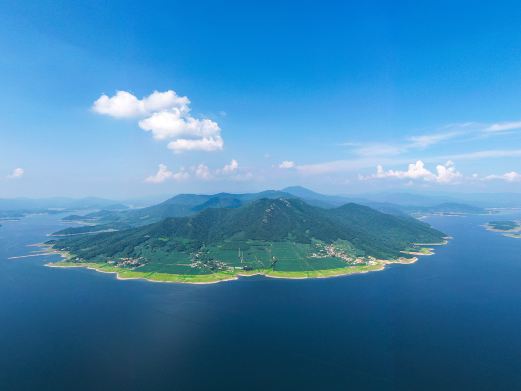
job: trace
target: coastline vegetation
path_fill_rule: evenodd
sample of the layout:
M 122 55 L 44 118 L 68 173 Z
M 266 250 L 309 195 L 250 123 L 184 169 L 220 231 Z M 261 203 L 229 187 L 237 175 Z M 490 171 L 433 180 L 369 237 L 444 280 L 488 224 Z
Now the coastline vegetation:
M 505 220 L 503 221 L 491 221 L 484 225 L 484 226 L 488 231 L 499 232 L 503 234 L 503 236 L 512 238 L 521 239 L 521 221 Z
M 417 258 L 401 258 L 397 260 L 390 261 L 382 260 L 374 260 L 369 264 L 329 269 L 290 271 L 284 271 L 268 269 L 244 270 L 233 271 L 233 270 L 214 272 L 207 274 L 177 274 L 157 272 L 145 272 L 126 269 L 104 263 L 71 261 L 67 259 L 61 261 L 48 263 L 47 266 L 51 267 L 72 268 L 85 268 L 99 272 L 116 274 L 116 278 L 120 280 L 131 280 L 140 279 L 152 282 L 205 284 L 225 281 L 236 280 L 240 277 L 246 277 L 259 275 L 270 278 L 297 279 L 322 278 L 338 277 L 384 270 L 385 266 L 391 264 L 408 264 L 416 262 Z

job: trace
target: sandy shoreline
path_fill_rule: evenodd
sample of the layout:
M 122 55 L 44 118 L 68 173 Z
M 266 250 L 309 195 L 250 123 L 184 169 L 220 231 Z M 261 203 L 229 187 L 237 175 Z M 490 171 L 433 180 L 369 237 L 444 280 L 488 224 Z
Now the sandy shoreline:
M 225 278 L 206 281 L 187 281 L 183 279 L 184 275 L 166 274 L 168 276 L 179 276 L 179 279 L 168 280 L 154 279 L 143 276 L 126 277 L 121 275 L 122 271 L 105 270 L 88 264 L 80 264 L 74 265 L 66 264 L 60 265 L 61 262 L 51 263 L 44 264 L 46 267 L 59 268 L 82 268 L 106 274 L 115 274 L 116 279 L 121 281 L 130 280 L 142 280 L 155 283 L 179 283 L 200 285 L 213 284 L 230 281 L 235 281 L 244 278 L 259 276 L 269 278 L 295 280 L 316 279 L 332 278 L 358 274 L 362 274 L 384 270 L 386 265 L 395 264 L 410 264 L 416 262 L 417 258 L 413 258 L 412 262 L 394 262 L 392 261 L 382 262 L 376 267 L 365 270 L 353 270 L 352 267 L 347 267 L 338 273 L 334 274 L 320 274 L 320 272 L 327 272 L 328 268 L 318 271 L 310 271 L 306 273 L 318 273 L 310 277 L 311 276 L 293 276 L 290 271 L 287 275 L 282 273 L 280 275 L 261 272 L 256 272 L 251 274 L 237 273 Z M 213 276 L 211 274 L 203 276 Z M 328 269 L 331 270 L 338 270 L 336 269 Z

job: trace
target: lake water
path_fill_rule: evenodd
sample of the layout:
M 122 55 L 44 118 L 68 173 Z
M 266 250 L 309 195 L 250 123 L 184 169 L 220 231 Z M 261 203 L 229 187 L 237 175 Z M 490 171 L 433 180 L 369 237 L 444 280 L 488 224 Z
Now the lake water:
M 415 265 L 393 265 L 382 272 L 319 280 L 284 280 L 253 277 L 212 285 L 185 285 L 116 280 L 112 275 L 81 269 L 44 268 L 48 256 L 7 261 L 8 256 L 23 255 L 32 249 L 25 245 L 45 240 L 45 234 L 63 227 L 55 216 L 32 216 L 18 222 L 6 222 L 0 229 L 0 390 L 144 390 L 255 389 L 372 390 L 521 390 L 521 241 L 484 230 L 480 225 L 492 218 L 486 216 L 460 217 L 432 217 L 427 221 L 455 238 L 449 245 L 439 248 L 435 256 L 423 257 Z

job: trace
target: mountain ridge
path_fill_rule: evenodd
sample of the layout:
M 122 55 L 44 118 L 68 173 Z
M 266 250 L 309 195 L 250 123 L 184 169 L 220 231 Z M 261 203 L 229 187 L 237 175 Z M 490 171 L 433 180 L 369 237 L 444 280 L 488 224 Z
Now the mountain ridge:
M 348 242 L 356 249 L 365 256 L 398 258 L 400 252 L 415 243 L 441 242 L 444 234 L 417 220 L 406 221 L 397 217 L 374 210 L 368 207 L 351 203 L 330 210 L 310 205 L 298 198 L 282 198 L 274 199 L 262 198 L 237 208 L 209 208 L 191 216 L 165 218 L 158 222 L 117 232 L 103 233 L 88 237 L 75 237 L 58 240 L 55 244 L 63 249 L 89 248 L 90 258 L 104 254 L 112 256 L 118 252 L 112 249 L 127 249 L 132 253 L 131 248 L 153 239 L 182 240 L 190 242 L 193 251 L 204 245 L 213 245 L 226 241 L 240 241 L 291 242 L 309 244 L 316 240 L 326 243 L 333 243 L 339 240 Z

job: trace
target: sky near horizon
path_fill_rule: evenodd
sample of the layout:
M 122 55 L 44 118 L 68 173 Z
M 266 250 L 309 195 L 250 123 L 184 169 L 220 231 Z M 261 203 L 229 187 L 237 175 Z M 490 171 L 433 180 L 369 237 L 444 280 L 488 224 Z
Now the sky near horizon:
M 186 192 L 245 192 L 300 184 L 325 193 L 355 193 L 392 190 L 424 191 L 521 192 L 521 4 L 513 1 L 478 2 L 462 1 L 413 2 L 395 1 L 338 2 L 284 1 L 208 1 L 183 2 L 77 1 L 0 1 L 0 87 L 0 197 L 83 196 L 92 195 L 119 198 Z

